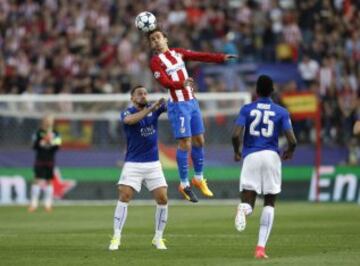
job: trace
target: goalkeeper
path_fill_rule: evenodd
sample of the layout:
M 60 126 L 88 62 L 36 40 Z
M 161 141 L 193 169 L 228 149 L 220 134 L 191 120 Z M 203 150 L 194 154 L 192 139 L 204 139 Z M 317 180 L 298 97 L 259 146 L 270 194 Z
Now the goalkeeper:
M 53 194 L 53 190 L 52 181 L 54 174 L 55 156 L 62 142 L 61 138 L 58 132 L 53 129 L 54 123 L 54 118 L 50 115 L 46 115 L 42 120 L 40 128 L 36 132 L 33 137 L 33 148 L 36 154 L 36 158 L 34 164 L 34 179 L 33 183 L 31 187 L 31 196 L 30 205 L 28 210 L 31 212 L 35 211 L 38 207 L 39 197 L 40 197 L 41 189 L 44 188 L 44 206 L 46 211 L 52 211 Z

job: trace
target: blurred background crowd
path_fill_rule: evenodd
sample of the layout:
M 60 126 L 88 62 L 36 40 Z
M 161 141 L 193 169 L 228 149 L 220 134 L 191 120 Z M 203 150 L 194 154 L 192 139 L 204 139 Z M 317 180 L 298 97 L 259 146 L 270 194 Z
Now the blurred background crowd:
M 218 81 L 206 76 L 198 87 L 203 91 L 252 91 L 258 65 L 265 64 L 275 69 L 282 64 L 295 68 L 297 78 L 287 78 L 286 70 L 279 78 L 274 77 L 278 93 L 310 90 L 318 95 L 322 103 L 323 139 L 325 143 L 347 145 L 352 141 L 352 127 L 355 121 L 360 118 L 359 102 L 360 86 L 360 0 L 309 0 L 305 1 L 285 0 L 226 0 L 222 1 L 208 0 L 165 0 L 143 1 L 117 0 L 0 0 L 0 94 L 13 94 L 126 93 L 133 85 L 143 84 L 153 91 L 160 91 L 159 85 L 155 84 L 148 65 L 151 54 L 144 34 L 135 29 L 134 18 L 140 11 L 148 10 L 155 14 L 161 27 L 167 32 L 170 45 L 196 50 L 239 54 L 239 60 L 222 67 L 228 69 L 237 69 L 239 65 L 254 66 L 254 76 L 246 79 L 238 76 L 239 82 L 228 84 L 226 78 L 233 80 L 231 76 Z M 312 121 L 302 121 L 296 131 L 301 142 L 311 142 Z M 190 63 L 189 68 L 191 76 L 200 79 L 203 70 L 198 63 Z

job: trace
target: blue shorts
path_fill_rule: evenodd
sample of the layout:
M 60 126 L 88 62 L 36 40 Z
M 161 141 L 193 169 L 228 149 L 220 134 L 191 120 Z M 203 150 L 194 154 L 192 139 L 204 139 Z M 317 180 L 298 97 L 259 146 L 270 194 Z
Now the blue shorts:
M 199 135 L 204 133 L 204 126 L 202 117 L 199 105 L 197 99 L 193 99 L 188 101 L 174 102 L 168 102 L 168 117 L 170 121 L 172 127 L 173 133 L 176 139 L 189 137 Z

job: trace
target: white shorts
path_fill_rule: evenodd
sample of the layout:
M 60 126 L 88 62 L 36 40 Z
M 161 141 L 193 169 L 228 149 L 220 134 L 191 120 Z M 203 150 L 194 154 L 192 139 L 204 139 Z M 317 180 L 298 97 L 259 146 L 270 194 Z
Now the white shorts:
M 244 159 L 240 177 L 240 191 L 247 190 L 256 191 L 257 194 L 277 194 L 281 192 L 281 161 L 279 155 L 274 151 L 268 150 L 264 150 L 249 154 Z
M 126 185 L 131 187 L 138 192 L 140 192 L 142 183 L 146 186 L 149 191 L 152 191 L 160 187 L 167 187 L 167 185 L 163 171 L 159 160 L 155 162 L 144 162 L 140 163 L 136 162 L 126 162 L 123 167 L 121 175 L 119 180 L 118 185 Z

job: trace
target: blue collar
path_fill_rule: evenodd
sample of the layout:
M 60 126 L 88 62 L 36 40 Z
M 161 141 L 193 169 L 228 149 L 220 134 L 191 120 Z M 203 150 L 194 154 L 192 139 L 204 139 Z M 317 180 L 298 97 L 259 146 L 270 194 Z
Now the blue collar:
M 265 102 L 269 103 L 273 102 L 271 98 L 269 97 L 261 97 L 256 100 L 259 102 Z

